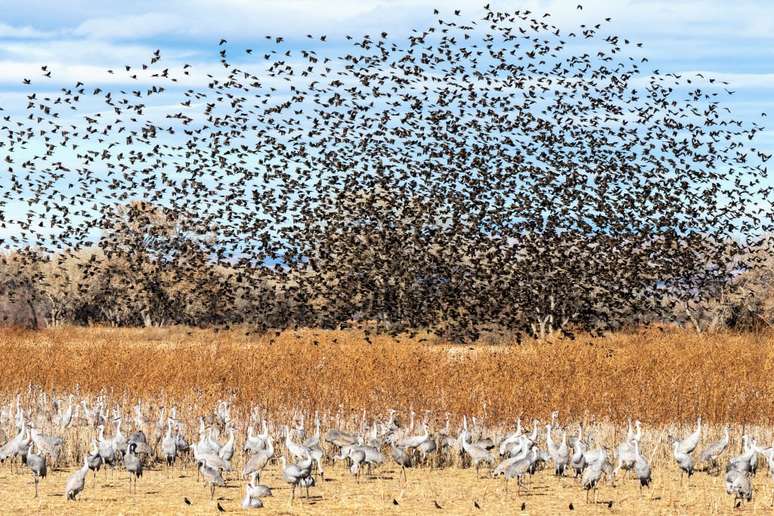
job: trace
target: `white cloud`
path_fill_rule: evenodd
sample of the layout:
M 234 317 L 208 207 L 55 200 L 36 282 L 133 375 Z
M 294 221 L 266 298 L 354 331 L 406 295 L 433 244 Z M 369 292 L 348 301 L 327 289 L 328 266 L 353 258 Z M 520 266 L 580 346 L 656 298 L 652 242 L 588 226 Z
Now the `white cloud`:
M 179 15 L 160 13 L 147 13 L 147 14 L 113 17 L 91 18 L 80 24 L 72 33 L 77 36 L 108 40 L 142 39 L 160 35 L 162 36 L 178 32 L 185 20 Z
M 24 26 L 20 27 L 16 26 L 12 26 L 4 23 L 0 23 L 0 39 L 36 39 L 52 37 L 56 34 L 55 32 L 38 30 L 29 26 Z

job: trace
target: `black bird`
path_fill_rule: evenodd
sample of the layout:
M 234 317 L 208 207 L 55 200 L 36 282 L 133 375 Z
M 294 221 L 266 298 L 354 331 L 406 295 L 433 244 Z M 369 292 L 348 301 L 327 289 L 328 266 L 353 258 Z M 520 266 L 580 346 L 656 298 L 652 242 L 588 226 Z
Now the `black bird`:
M 184 502 L 186 505 L 190 505 L 192 504 L 190 500 L 186 497 L 184 497 Z
M 7 181 L 0 199 L 1 224 L 19 229 L 1 243 L 42 288 L 65 283 L 79 294 L 62 314 L 67 323 L 141 326 L 170 323 L 225 328 L 237 322 L 260 334 L 276 328 L 357 326 L 368 343 L 377 335 L 401 336 L 427 330 L 448 341 L 471 342 L 494 328 L 520 339 L 587 331 L 593 334 L 646 321 L 669 321 L 679 318 L 683 305 L 733 279 L 707 273 L 754 268 L 749 245 L 728 246 L 722 243 L 771 233 L 771 213 L 766 212 L 768 154 L 749 143 L 763 131 L 757 121 L 743 122 L 720 100 L 727 83 L 705 75 L 706 90 L 682 74 L 654 72 L 628 49 L 642 46 L 619 34 L 602 34 L 600 24 L 585 24 L 572 33 L 529 11 L 496 11 L 485 5 L 486 22 L 438 19 L 403 35 L 346 37 L 343 49 L 325 53 L 285 48 L 283 36 L 269 36 L 256 71 L 229 62 L 223 38 L 217 46 L 221 66 L 186 89 L 174 83 L 196 71 L 190 66 L 163 68 L 161 48 L 145 63 L 115 63 L 107 72 L 130 85 L 93 86 L 84 77 L 54 93 L 30 91 L 15 110 L 4 111 L 0 140 Z M 137 67 L 151 71 L 148 85 L 135 83 Z M 27 300 L 27 287 L 19 284 L 8 294 Z M 94 248 L 93 260 L 82 253 Z

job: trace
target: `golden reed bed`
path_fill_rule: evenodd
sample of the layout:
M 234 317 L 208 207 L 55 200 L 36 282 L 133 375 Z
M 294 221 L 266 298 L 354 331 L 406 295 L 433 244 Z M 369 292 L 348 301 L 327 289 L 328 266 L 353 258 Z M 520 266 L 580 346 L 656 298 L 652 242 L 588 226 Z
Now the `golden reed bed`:
M 544 418 L 556 409 L 564 420 L 608 419 L 619 422 L 628 416 L 637 417 L 651 425 L 690 422 L 700 415 L 709 423 L 766 424 L 774 410 L 774 337 L 770 334 L 732 334 L 702 335 L 674 330 L 645 330 L 593 339 L 586 337 L 510 346 L 460 346 L 376 337 L 368 345 L 357 331 L 287 331 L 276 337 L 247 335 L 243 329 L 220 332 L 182 328 L 138 329 L 88 328 L 57 328 L 34 332 L 15 329 L 0 329 L 0 351 L 4 371 L 0 398 L 26 391 L 30 385 L 59 392 L 105 393 L 132 403 L 139 398 L 157 403 L 211 407 L 217 399 L 233 397 L 235 408 L 245 410 L 257 404 L 275 415 L 295 410 L 335 413 L 338 409 L 383 414 L 387 409 L 433 411 L 439 421 L 444 413 L 476 415 L 488 424 L 509 423 L 517 416 Z

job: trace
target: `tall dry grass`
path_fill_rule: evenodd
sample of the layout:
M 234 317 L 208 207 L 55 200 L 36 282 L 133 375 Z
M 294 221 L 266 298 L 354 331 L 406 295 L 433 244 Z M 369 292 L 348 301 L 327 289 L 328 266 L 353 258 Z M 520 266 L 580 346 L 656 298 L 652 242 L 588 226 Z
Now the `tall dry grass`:
M 244 331 L 217 332 L 182 328 L 141 329 L 63 328 L 33 332 L 15 329 L 0 330 L 0 353 L 4 370 L 0 396 L 7 399 L 34 386 L 49 392 L 78 392 L 84 395 L 106 394 L 128 404 L 142 398 L 160 404 L 211 406 L 219 399 L 232 399 L 236 410 L 245 410 L 257 405 L 274 414 L 300 411 L 385 413 L 389 408 L 433 411 L 439 419 L 446 413 L 476 415 L 489 424 L 512 421 L 516 416 L 545 418 L 554 409 L 566 420 L 598 419 L 623 420 L 626 416 L 637 417 L 652 425 L 692 421 L 698 415 L 713 423 L 759 424 L 768 422 L 774 410 L 774 340 L 771 335 L 700 335 L 678 331 L 651 330 L 610 336 L 508 346 L 455 346 L 377 337 L 368 345 L 359 333 L 350 331 L 313 331 L 285 332 L 275 338 L 246 336 Z

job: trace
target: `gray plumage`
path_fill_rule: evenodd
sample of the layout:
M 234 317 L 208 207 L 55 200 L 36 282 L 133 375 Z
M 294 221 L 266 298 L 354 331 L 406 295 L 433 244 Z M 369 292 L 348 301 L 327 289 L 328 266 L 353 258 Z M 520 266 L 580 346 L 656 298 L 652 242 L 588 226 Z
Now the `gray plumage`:
M 311 475 L 311 468 L 312 462 L 311 458 L 300 463 L 296 464 L 287 464 L 284 456 L 280 457 L 281 465 L 281 469 L 284 480 L 292 486 L 291 495 L 291 501 L 294 500 L 296 487 L 307 487 L 307 497 L 308 495 L 308 488 L 314 485 L 314 479 Z
M 652 479 L 651 476 L 651 468 L 648 462 L 639 452 L 639 443 L 634 440 L 634 448 L 635 462 L 633 467 L 636 476 L 640 483 L 640 490 L 644 487 L 650 487 Z
M 257 452 L 250 456 L 243 466 L 242 473 L 243 478 L 249 477 L 252 473 L 256 472 L 260 473 L 265 467 L 274 455 L 274 450 L 272 438 L 267 436 L 266 443 L 266 448 L 257 451 Z
M 133 485 L 133 490 L 136 494 L 136 488 L 137 480 L 142 477 L 143 469 L 142 462 L 136 453 L 137 443 L 135 442 L 130 442 L 127 448 L 126 454 L 124 456 L 123 460 L 125 468 L 129 475 L 130 487 L 130 492 Z
M 210 485 L 210 500 L 214 497 L 215 488 L 225 486 L 225 482 L 219 470 L 210 466 L 205 463 L 200 463 L 199 470 L 206 483 Z
M 85 486 L 85 479 L 89 469 L 88 455 L 84 460 L 84 465 L 73 473 L 67 480 L 65 488 L 65 496 L 67 500 L 75 500 L 78 495 L 82 492 Z
M 708 462 L 715 466 L 718 457 L 727 449 L 729 442 L 729 436 L 728 425 L 724 429 L 724 436 L 718 441 L 710 444 L 700 453 L 700 458 L 702 462 Z
M 695 431 L 691 434 L 681 441 L 676 441 L 677 448 L 681 454 L 690 455 L 695 449 L 698 445 L 701 439 L 701 416 L 697 420 L 697 425 Z
M 572 467 L 575 472 L 576 478 L 580 476 L 586 466 L 586 462 L 584 454 L 586 450 L 585 445 L 582 440 L 576 439 L 573 445 L 573 454 L 570 462 L 570 466 Z
M 749 502 L 752 498 L 752 487 L 749 474 L 733 469 L 728 471 L 725 478 L 725 487 L 727 494 L 734 494 L 734 500 L 743 500 Z
M 470 456 L 472 464 L 476 469 L 476 474 L 478 477 L 481 464 L 493 465 L 494 458 L 490 451 L 467 442 L 467 438 L 469 437 L 469 433 L 464 429 L 460 434 L 458 439 L 461 449 Z
M 45 478 L 47 474 L 47 466 L 46 457 L 41 454 L 37 454 L 33 453 L 33 446 L 31 445 L 27 448 L 26 459 L 26 465 L 33 473 L 35 488 L 35 498 L 38 498 L 38 486 L 40 479 Z
M 401 474 L 404 480 L 407 480 L 405 469 L 412 466 L 411 459 L 406 450 L 396 445 L 392 445 L 390 451 L 390 455 L 395 463 L 401 467 Z
M 693 473 L 694 469 L 693 459 L 688 454 L 683 452 L 682 449 L 684 449 L 679 441 L 673 442 L 673 456 L 679 467 L 681 471 L 681 483 L 682 481 L 682 474 L 684 473 L 691 477 Z
M 603 464 L 607 461 L 596 461 L 589 464 L 583 472 L 581 479 L 581 484 L 584 490 L 586 490 L 586 501 L 589 502 L 589 493 L 592 489 L 594 492 L 595 502 L 596 504 L 596 494 L 598 485 L 603 473 Z

